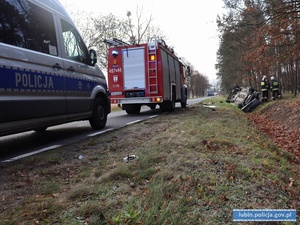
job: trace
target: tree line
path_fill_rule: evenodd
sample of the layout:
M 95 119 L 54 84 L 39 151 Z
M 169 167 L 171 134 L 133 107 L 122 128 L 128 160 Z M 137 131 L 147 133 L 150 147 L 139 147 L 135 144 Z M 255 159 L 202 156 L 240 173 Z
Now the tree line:
M 160 30 L 159 26 L 153 24 L 153 20 L 152 15 L 146 16 L 143 7 L 137 6 L 137 7 L 134 13 L 124 11 L 124 17 L 117 16 L 112 13 L 105 15 L 95 15 L 94 13 L 83 11 L 70 3 L 64 7 L 66 7 L 74 20 L 89 48 L 93 48 L 97 50 L 98 61 L 98 65 L 104 72 L 107 71 L 108 59 L 108 51 L 109 45 L 105 44 L 103 40 L 108 40 L 116 38 L 130 44 L 146 43 L 154 36 L 164 39 L 168 43 L 169 38 Z M 191 75 L 186 78 L 189 94 L 188 96 L 195 97 L 205 96 L 206 91 L 210 86 L 208 78 L 195 69 L 193 65 L 185 58 L 185 64 L 191 68 Z
M 282 92 L 291 92 L 296 96 L 300 89 L 300 80 L 299 76 L 300 66 L 300 31 L 300 0 L 224 0 L 227 11 L 226 15 L 219 16 L 217 20 L 220 34 L 220 45 L 217 54 L 217 62 L 218 78 L 223 91 L 229 92 L 234 85 L 249 86 L 259 91 L 262 76 L 265 75 L 269 78 L 273 75 L 281 84 Z

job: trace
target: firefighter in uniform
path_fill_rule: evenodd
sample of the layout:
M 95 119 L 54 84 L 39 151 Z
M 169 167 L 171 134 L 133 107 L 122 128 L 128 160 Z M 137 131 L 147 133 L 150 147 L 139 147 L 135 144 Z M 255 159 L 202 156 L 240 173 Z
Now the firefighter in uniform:
M 271 78 L 271 83 L 272 99 L 274 100 L 279 98 L 280 97 L 279 92 L 279 83 L 274 77 L 273 75 Z
M 261 85 L 262 97 L 262 101 L 264 102 L 268 101 L 269 97 L 269 83 L 265 75 L 262 78 Z

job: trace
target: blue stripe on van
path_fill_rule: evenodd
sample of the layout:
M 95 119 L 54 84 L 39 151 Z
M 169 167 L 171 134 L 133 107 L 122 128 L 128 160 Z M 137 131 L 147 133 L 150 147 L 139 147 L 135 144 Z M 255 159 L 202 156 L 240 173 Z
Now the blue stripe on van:
M 93 89 L 97 84 L 94 80 L 90 80 L 80 79 L 81 80 L 74 78 L 67 78 L 67 88 L 68 92 L 91 92 Z
M 6 91 L 18 91 L 22 90 L 31 91 L 63 92 L 80 93 L 91 93 L 95 86 L 97 86 L 101 81 L 100 79 L 96 80 L 91 80 L 74 78 L 70 77 L 65 78 L 64 76 L 57 74 L 52 74 L 42 73 L 37 71 L 27 70 L 23 70 L 16 68 L 10 68 L 3 66 L 5 67 L 0 67 L 0 89 Z
M 4 66 L 0 68 L 0 89 L 7 91 L 14 90 L 24 90 L 24 89 L 28 90 L 55 91 L 65 91 L 64 82 L 64 77 L 60 75 L 56 74 L 48 74 L 35 71 L 27 70 L 21 70 L 17 68 L 8 68 Z

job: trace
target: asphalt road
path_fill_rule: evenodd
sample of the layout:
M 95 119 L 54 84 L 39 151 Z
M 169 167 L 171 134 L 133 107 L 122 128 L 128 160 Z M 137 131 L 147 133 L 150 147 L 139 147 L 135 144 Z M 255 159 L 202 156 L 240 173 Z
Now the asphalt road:
M 148 107 L 142 107 L 141 113 L 137 115 L 128 115 L 124 110 L 116 111 L 109 114 L 107 124 L 104 130 L 96 131 L 92 129 L 88 121 L 81 121 L 69 123 L 57 126 L 49 127 L 45 132 L 39 133 L 32 131 L 1 137 L 0 138 L 0 162 L 9 162 L 13 161 L 36 154 L 69 144 L 94 136 L 100 135 L 106 132 L 112 132 L 116 129 L 154 117 L 159 116 L 161 112 L 158 107 L 154 110 L 152 110 Z M 204 98 L 190 99 L 188 101 L 188 106 L 203 101 L 209 97 L 202 97 Z M 176 103 L 176 110 L 181 110 L 180 104 Z

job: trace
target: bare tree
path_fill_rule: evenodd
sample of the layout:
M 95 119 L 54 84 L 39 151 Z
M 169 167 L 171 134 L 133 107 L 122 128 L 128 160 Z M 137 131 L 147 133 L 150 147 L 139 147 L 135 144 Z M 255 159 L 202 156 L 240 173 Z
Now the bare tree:
M 279 80 L 282 85 L 283 92 L 287 91 L 296 94 L 300 91 L 300 54 L 299 50 L 300 46 L 299 24 L 300 18 L 300 5 L 299 0 L 224 0 L 225 4 L 228 8 L 228 15 L 219 20 L 219 29 L 221 34 L 221 44 L 218 53 L 218 75 L 221 81 L 222 88 L 227 89 L 237 83 L 254 87 L 256 89 L 260 87 L 260 80 L 263 75 L 274 76 Z
M 137 6 L 136 13 L 136 21 L 135 26 L 132 20 L 131 15 L 132 15 L 130 11 L 127 12 L 128 22 L 129 33 L 128 33 L 130 41 L 133 44 L 139 44 L 146 41 L 148 37 L 145 37 L 146 34 L 149 33 L 151 27 L 152 19 L 153 21 L 152 15 L 148 16 L 150 17 L 148 18 L 143 17 L 143 7 L 141 7 Z
M 102 69 L 106 69 L 107 67 L 107 59 L 108 45 L 104 43 L 104 40 L 108 40 L 114 38 L 116 38 L 122 40 L 126 39 L 128 31 L 129 31 L 127 24 L 126 26 L 126 21 L 116 17 L 115 15 L 111 14 L 110 14 L 106 16 L 101 16 L 92 20 L 93 22 L 93 29 L 91 29 L 89 38 L 89 43 L 90 47 L 94 47 L 97 49 L 98 53 L 98 63 Z
M 208 79 L 206 76 L 200 73 L 196 70 L 194 70 L 193 66 L 190 66 L 191 70 L 191 74 L 189 78 L 188 86 L 189 96 L 193 97 L 197 97 L 204 96 L 207 90 L 210 86 Z
M 142 7 L 137 6 L 134 18 L 130 11 L 124 12 L 124 18 L 117 17 L 113 14 L 105 15 L 100 15 L 98 16 L 92 13 L 82 11 L 74 10 L 75 8 L 70 7 L 71 11 L 70 13 L 82 34 L 84 40 L 88 43 L 88 47 L 96 48 L 98 56 L 98 64 L 100 68 L 106 70 L 107 66 L 107 51 L 109 46 L 102 41 L 111 39 L 116 38 L 125 42 L 134 44 L 138 44 L 143 42 L 147 42 L 149 38 L 154 36 L 163 38 L 165 39 L 159 27 L 152 25 L 153 19 L 151 14 L 149 17 L 143 16 L 145 15 Z

